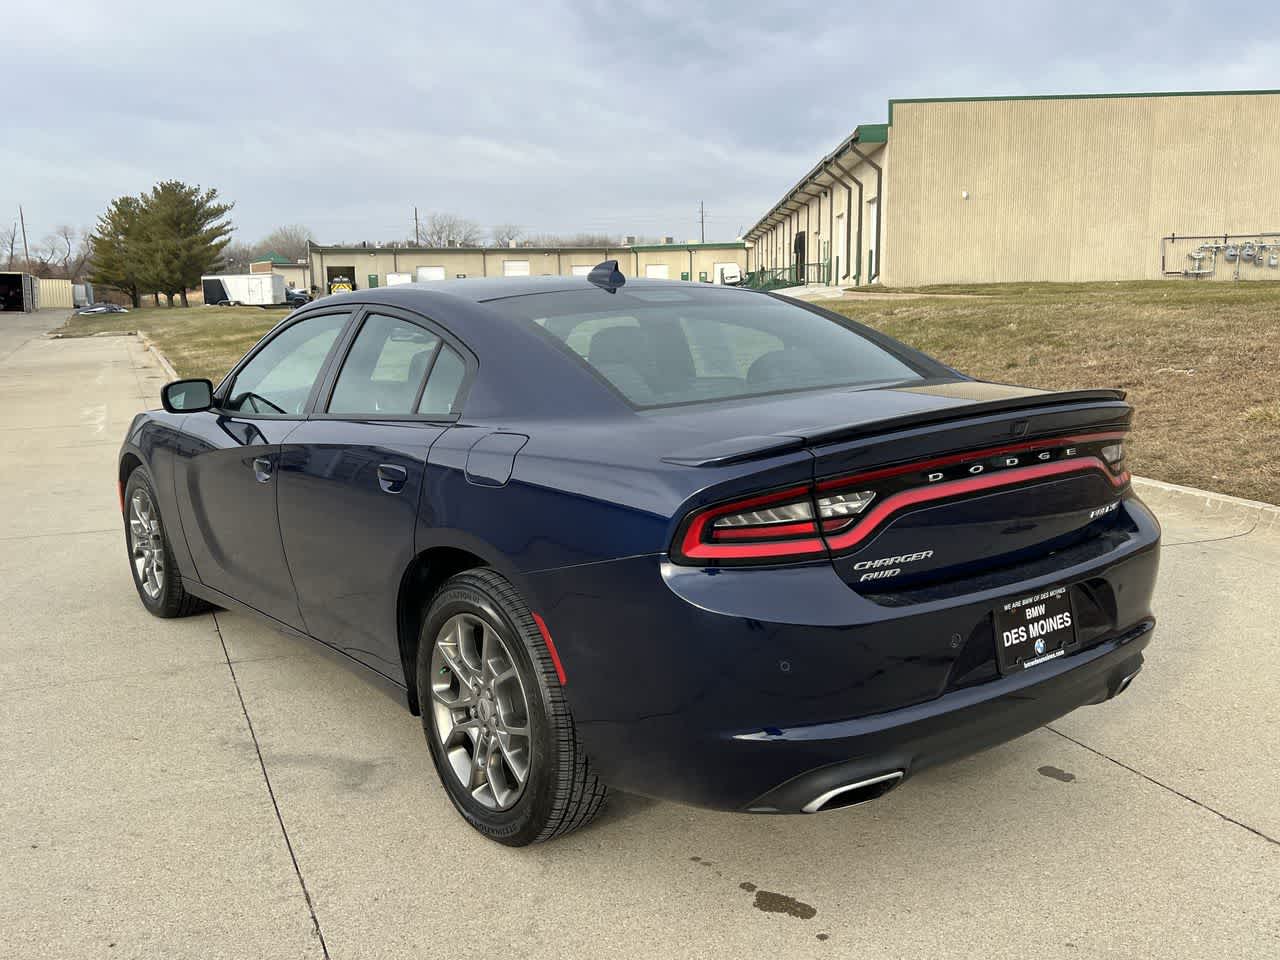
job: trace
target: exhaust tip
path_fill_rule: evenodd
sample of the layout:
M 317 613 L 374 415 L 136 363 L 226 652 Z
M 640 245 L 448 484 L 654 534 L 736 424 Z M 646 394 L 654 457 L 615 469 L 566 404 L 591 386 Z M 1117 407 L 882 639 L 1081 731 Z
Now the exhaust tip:
M 899 784 L 904 776 L 904 771 L 896 770 L 870 778 L 832 788 L 820 794 L 802 807 L 803 813 L 816 813 L 861 804 L 881 797 Z
M 1126 691 L 1141 670 L 1141 667 L 1121 679 L 1113 696 L 1118 696 Z

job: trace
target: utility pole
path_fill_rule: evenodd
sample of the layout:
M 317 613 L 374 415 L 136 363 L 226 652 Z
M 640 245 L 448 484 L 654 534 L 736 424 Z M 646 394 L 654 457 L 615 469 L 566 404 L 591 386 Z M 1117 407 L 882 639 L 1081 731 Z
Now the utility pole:
M 31 268 L 29 250 L 27 240 L 27 235 L 25 227 L 25 220 L 22 206 L 20 204 L 19 208 L 21 229 L 24 251 L 24 258 L 26 265 L 26 270 L 30 271 Z
M 704 202 L 700 201 L 699 205 L 700 211 L 699 217 L 700 221 L 700 234 L 701 242 L 705 243 L 705 211 Z
M 421 246 L 420 237 L 420 230 L 418 209 L 415 205 L 414 210 L 415 236 L 415 246 Z

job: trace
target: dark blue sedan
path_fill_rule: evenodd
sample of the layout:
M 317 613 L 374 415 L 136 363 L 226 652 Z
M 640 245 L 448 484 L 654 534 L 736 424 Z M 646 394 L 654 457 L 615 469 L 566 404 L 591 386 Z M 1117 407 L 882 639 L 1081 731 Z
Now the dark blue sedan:
M 896 341 L 821 308 L 739 288 L 625 279 L 607 262 L 586 278 L 477 280 L 373 289 L 323 298 L 283 319 L 220 383 L 185 379 L 164 388 L 164 409 L 136 417 L 120 454 L 119 479 L 129 558 L 141 601 L 158 617 L 182 616 L 213 605 L 256 613 L 284 631 L 312 639 L 396 694 L 422 721 L 437 772 L 461 815 L 484 835 L 513 846 L 552 838 L 591 820 L 610 787 L 724 810 L 810 814 L 877 798 L 923 767 L 1019 736 L 1076 708 L 1117 696 L 1139 671 L 1154 625 L 1150 604 L 1158 563 L 1159 525 L 1130 488 L 1124 445 L 1133 412 L 1118 391 L 1047 392 L 975 381 Z

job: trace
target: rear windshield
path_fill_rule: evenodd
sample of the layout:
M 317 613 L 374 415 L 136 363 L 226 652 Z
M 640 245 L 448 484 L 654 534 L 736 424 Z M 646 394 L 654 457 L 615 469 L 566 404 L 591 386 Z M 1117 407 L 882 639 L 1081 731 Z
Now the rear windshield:
M 774 298 L 733 291 L 658 287 L 625 289 L 611 295 L 602 291 L 579 291 L 528 295 L 490 302 L 486 305 L 540 327 L 593 368 L 633 405 L 643 407 L 718 400 L 816 388 L 923 380 L 921 372 L 850 326 Z

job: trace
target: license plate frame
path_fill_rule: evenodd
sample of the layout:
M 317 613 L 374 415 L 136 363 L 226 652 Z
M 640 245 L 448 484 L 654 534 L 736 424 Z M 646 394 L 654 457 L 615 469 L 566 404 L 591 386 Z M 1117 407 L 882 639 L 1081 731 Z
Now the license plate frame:
M 1076 625 L 1070 585 L 1058 585 L 1035 593 L 1014 598 L 996 606 L 992 613 L 997 665 L 1001 675 L 1023 671 L 1057 659 L 1076 641 Z

